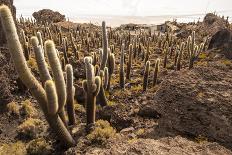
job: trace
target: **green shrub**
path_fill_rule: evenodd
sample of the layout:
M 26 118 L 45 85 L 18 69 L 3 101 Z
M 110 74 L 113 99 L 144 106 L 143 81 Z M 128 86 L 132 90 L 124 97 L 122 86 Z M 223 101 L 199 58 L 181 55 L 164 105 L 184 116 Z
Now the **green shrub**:
M 35 139 L 29 142 L 27 146 L 27 153 L 31 155 L 48 155 L 52 153 L 53 151 L 53 150 L 50 144 L 46 142 L 46 140 L 42 138 L 37 138 L 39 139 Z
M 107 140 L 108 139 L 115 136 L 116 134 L 116 132 L 114 128 L 110 126 L 110 123 L 106 121 L 102 120 L 98 120 L 95 124 L 95 128 L 94 129 L 91 133 L 87 135 L 87 139 L 91 141 L 92 143 L 96 143 L 101 144 L 105 143 Z
M 17 131 L 19 135 L 27 138 L 34 138 L 38 137 L 39 134 L 44 131 L 44 126 L 42 121 L 38 119 L 28 118 L 30 119 L 25 120 L 23 123 L 18 126 Z

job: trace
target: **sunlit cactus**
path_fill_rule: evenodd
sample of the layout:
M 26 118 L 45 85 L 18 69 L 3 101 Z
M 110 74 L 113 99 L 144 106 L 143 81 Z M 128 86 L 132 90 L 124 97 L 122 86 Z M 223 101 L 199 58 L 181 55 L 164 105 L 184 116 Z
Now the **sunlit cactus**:
M 147 61 L 145 65 L 144 73 L 143 80 L 143 91 L 146 91 L 148 86 L 148 81 L 150 69 L 150 61 Z
M 85 57 L 84 62 L 85 62 L 86 74 L 86 80 L 83 81 L 83 87 L 86 94 L 86 109 L 87 121 L 87 125 L 90 125 L 95 123 L 96 113 L 96 97 L 100 91 L 101 79 L 99 76 L 95 76 L 94 68 L 92 64 L 92 60 L 91 57 Z

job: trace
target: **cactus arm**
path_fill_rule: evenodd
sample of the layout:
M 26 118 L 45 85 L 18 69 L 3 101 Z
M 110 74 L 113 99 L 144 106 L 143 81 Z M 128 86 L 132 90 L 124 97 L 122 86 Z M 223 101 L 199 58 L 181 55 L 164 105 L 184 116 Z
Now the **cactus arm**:
M 50 75 L 49 71 L 47 67 L 47 65 L 45 61 L 43 52 L 42 51 L 41 45 L 39 45 L 39 42 L 37 38 L 36 37 L 32 37 L 31 40 L 32 45 L 34 50 L 36 62 L 37 62 L 38 68 L 42 82 L 44 83 L 48 80 L 51 80 L 52 79 Z
M 56 91 L 55 86 L 52 80 L 49 80 L 45 82 L 45 88 L 47 99 L 47 105 L 48 113 L 51 115 L 55 115 L 58 111 L 58 102 L 57 95 Z
M 76 91 L 72 88 L 74 88 L 73 83 L 73 70 L 72 65 L 68 64 L 67 66 L 66 64 L 66 83 L 67 99 L 67 112 L 69 120 L 69 124 L 72 125 L 74 125 L 76 121 L 75 119 L 74 102 L 74 91 Z

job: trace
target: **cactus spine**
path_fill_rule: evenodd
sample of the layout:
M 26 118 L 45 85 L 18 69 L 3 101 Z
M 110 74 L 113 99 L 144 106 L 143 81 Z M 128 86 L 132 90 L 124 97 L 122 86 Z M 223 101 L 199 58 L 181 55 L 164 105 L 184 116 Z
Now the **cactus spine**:
M 150 61 L 147 61 L 145 65 L 144 75 L 143 80 L 143 91 L 146 91 L 147 90 L 148 82 L 149 75 L 150 69 Z
M 124 89 L 125 88 L 125 84 L 124 71 L 124 44 L 122 44 L 121 49 L 120 65 L 120 79 L 119 77 L 120 85 L 121 89 Z
M 158 73 L 159 71 L 160 59 L 157 59 L 155 65 L 155 67 L 153 77 L 153 85 L 154 87 L 157 83 Z
M 86 94 L 86 108 L 87 122 L 87 126 L 95 123 L 96 103 L 96 97 L 98 94 L 100 90 L 101 81 L 99 76 L 95 76 L 94 68 L 92 64 L 92 60 L 91 57 L 85 57 L 84 62 L 85 62 L 86 74 L 86 80 L 83 81 L 83 87 Z
M 10 10 L 7 6 L 3 5 L 4 6 L 0 6 L 0 16 L 4 31 L 6 35 L 7 40 L 11 55 L 12 58 L 19 76 L 23 82 L 31 92 L 33 95 L 37 100 L 45 115 L 45 117 L 52 129 L 57 135 L 62 142 L 67 146 L 69 147 L 75 145 L 75 141 L 74 140 L 63 123 L 59 116 L 53 115 L 49 115 L 48 111 L 47 106 L 48 101 L 47 100 L 46 93 L 41 84 L 36 79 L 31 72 L 26 63 L 26 61 L 24 57 L 22 47 L 19 41 L 19 39 L 12 15 L 11 14 Z
M 73 70 L 72 65 L 68 64 L 67 66 L 66 64 L 66 83 L 67 99 L 67 112 L 69 120 L 69 125 L 74 125 L 76 123 L 75 116 L 74 105 L 74 101 L 75 87 L 73 85 Z

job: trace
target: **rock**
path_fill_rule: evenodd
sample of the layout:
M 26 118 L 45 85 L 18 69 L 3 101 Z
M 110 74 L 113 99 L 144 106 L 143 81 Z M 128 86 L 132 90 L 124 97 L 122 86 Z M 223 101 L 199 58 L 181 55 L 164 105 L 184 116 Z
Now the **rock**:
M 204 23 L 208 25 L 211 25 L 219 19 L 216 15 L 212 13 L 208 13 L 208 15 L 207 13 L 203 20 L 203 24 Z
M 87 155 L 108 155 L 112 154 L 116 155 L 117 154 L 144 155 L 180 155 L 178 154 L 185 155 L 202 154 L 218 155 L 218 154 L 222 155 L 224 154 L 231 155 L 232 153 L 230 150 L 216 143 L 209 142 L 199 143 L 194 142 L 187 139 L 179 136 L 174 136 L 176 137 L 166 137 L 155 140 L 153 139 L 134 139 L 130 141 L 124 140 L 120 141 L 116 140 L 112 142 L 108 142 L 106 147 L 92 147 L 87 149 L 85 153 Z
M 142 117 L 148 118 L 152 118 L 156 119 L 160 118 L 160 114 L 155 110 L 155 108 L 149 105 L 147 105 L 142 107 L 141 107 L 138 112 L 138 115 Z
M 14 5 L 13 4 L 13 0 L 0 0 L 0 5 L 3 4 L 7 5 L 11 10 L 12 14 L 14 19 L 16 20 L 16 9 Z M 0 23 L 0 46 L 4 46 L 2 45 L 6 44 L 6 40 L 3 30 L 1 23 L 1 20 Z
M 42 10 L 37 11 L 39 12 L 35 12 L 32 14 L 33 16 L 37 21 L 38 22 L 42 22 L 55 23 L 63 21 L 65 21 L 65 15 L 63 15 L 60 13 L 59 12 L 48 9 L 44 9 Z
M 217 31 L 212 37 L 209 43 L 208 50 L 210 50 L 214 48 L 218 49 L 222 49 L 220 50 L 228 59 L 232 59 L 232 31 L 228 29 L 224 29 Z
M 232 100 L 232 73 L 227 71 L 210 67 L 197 67 L 192 70 L 182 70 L 179 72 L 175 72 L 168 76 L 165 81 L 164 80 L 154 98 L 154 106 L 158 113 L 160 113 L 162 117 L 159 120 L 159 126 L 168 128 L 173 129 L 182 133 L 183 134 L 193 136 L 197 136 L 201 135 L 211 140 L 216 141 L 226 146 L 232 147 Z M 225 98 L 222 94 L 227 94 Z
M 99 118 L 100 119 L 107 120 L 113 126 L 118 130 L 121 130 L 125 128 L 131 127 L 132 123 L 134 122 L 132 118 L 130 117 L 128 112 L 126 108 L 123 104 L 118 103 L 118 104 L 110 106 L 106 106 L 104 107 L 99 111 L 97 115 Z
M 120 131 L 120 133 L 124 134 L 128 133 L 126 134 L 133 132 L 135 130 L 134 127 L 128 127 L 130 128 L 125 128 Z

